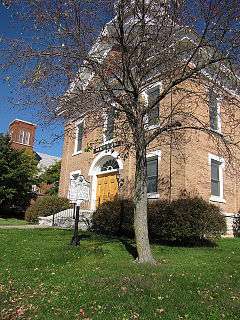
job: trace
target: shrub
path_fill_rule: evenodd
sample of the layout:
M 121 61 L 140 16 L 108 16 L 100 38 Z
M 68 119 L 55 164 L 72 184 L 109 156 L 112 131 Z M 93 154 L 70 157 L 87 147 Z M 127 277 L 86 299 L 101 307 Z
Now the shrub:
M 149 236 L 152 241 L 160 240 L 189 242 L 203 240 L 213 240 L 219 237 L 226 232 L 226 221 L 219 208 L 216 206 L 207 202 L 199 197 L 184 197 L 171 202 L 160 200 L 148 203 L 148 216 Z M 96 210 L 93 215 L 93 229 L 98 232 L 111 235 L 118 235 L 133 236 L 133 218 L 134 206 L 132 200 L 118 199 L 114 201 L 105 203 Z
M 41 216 L 48 216 L 69 208 L 70 208 L 70 204 L 68 199 L 56 196 L 42 196 L 44 197 L 39 197 L 34 203 L 30 205 L 30 207 L 26 210 L 25 215 L 25 219 L 30 222 L 36 222 L 38 217 Z
M 116 200 L 104 203 L 100 206 L 97 209 L 93 214 L 92 222 L 92 226 L 93 230 L 99 233 L 107 234 L 112 235 L 125 235 L 130 237 L 133 236 L 133 218 L 134 206 L 132 201 L 127 199 L 116 199 Z
M 9 218 L 24 219 L 24 214 L 25 214 L 23 210 L 21 210 L 23 209 L 18 207 L 12 208 L 2 208 L 0 205 L 0 218 Z
M 152 239 L 158 239 L 188 242 L 203 240 L 214 240 L 218 238 L 226 232 L 226 223 L 225 218 L 221 213 L 220 208 L 207 202 L 203 199 L 199 197 L 187 197 L 183 198 L 180 198 L 169 203 L 165 201 L 160 201 L 153 203 L 149 206 L 149 234 Z
M 233 232 L 235 237 L 240 237 L 240 210 L 235 217 L 233 223 Z

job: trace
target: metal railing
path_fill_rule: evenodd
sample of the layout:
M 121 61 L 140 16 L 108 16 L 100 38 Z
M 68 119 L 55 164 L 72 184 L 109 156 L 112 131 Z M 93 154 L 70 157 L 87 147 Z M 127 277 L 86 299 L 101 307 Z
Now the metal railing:
M 72 208 L 70 208 L 62 211 L 55 214 L 53 214 L 52 219 L 52 226 L 55 226 L 55 223 L 56 219 L 63 218 L 70 218 L 75 219 L 75 206 Z

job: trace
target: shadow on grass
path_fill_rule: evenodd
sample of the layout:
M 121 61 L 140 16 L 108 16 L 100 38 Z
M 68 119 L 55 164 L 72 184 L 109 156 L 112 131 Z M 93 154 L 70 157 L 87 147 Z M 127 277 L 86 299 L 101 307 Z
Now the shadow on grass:
M 133 238 L 122 236 L 116 236 L 96 233 L 92 231 L 92 232 L 81 235 L 81 239 L 91 239 L 97 241 L 99 245 L 104 244 L 102 243 L 120 242 L 134 259 L 137 259 L 138 256 L 137 251 L 136 244 Z M 176 240 L 150 239 L 150 243 L 153 245 L 157 245 L 175 247 L 198 248 L 213 248 L 219 245 L 215 242 L 207 239 L 191 238 L 184 238 L 186 239 Z
M 163 245 L 167 246 L 176 247 L 187 247 L 191 248 L 204 247 L 217 247 L 218 245 L 217 243 L 208 239 L 201 239 L 195 238 L 197 239 L 191 238 L 187 239 L 175 240 L 165 240 L 161 239 L 155 240 L 151 240 L 151 244 Z
M 91 238 L 91 234 L 79 234 L 79 239 L 81 240 L 85 240 Z
M 119 238 L 118 240 L 124 245 L 126 250 L 131 254 L 134 259 L 137 259 L 138 258 L 137 249 L 135 243 L 129 239 Z
M 137 251 L 136 244 L 133 238 L 130 238 L 122 236 L 104 235 L 105 234 L 96 233 L 92 231 L 86 231 L 88 232 L 79 231 L 80 244 L 79 248 L 81 249 L 81 243 L 85 241 L 94 241 L 93 249 L 89 251 L 90 254 L 94 253 L 95 254 L 102 254 L 106 253 L 107 248 L 102 248 L 103 245 L 109 243 L 121 243 L 129 254 L 133 257 L 134 261 L 138 256 Z M 192 238 L 190 239 L 182 239 L 181 241 L 171 240 L 164 240 L 160 239 L 156 241 L 151 240 L 151 244 L 156 245 L 175 247 L 185 247 L 194 248 L 200 247 L 213 248 L 217 246 L 215 242 L 205 239 L 196 239 Z M 64 230 L 63 233 L 67 232 L 72 233 L 72 230 Z
M 166 246 L 177 247 L 182 247 L 195 248 L 200 247 L 213 248 L 219 246 L 215 242 L 205 239 L 186 239 L 181 241 L 160 240 L 156 241 L 151 241 L 151 244 Z M 126 238 L 118 238 L 119 242 L 123 244 L 125 248 L 134 259 L 137 259 L 138 257 L 136 245 L 134 241 L 134 240 Z

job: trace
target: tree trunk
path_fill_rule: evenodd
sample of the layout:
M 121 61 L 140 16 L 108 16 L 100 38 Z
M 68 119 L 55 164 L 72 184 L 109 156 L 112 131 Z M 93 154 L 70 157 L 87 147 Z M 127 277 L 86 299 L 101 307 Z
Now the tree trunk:
M 135 183 L 135 191 L 134 200 L 135 204 L 134 217 L 134 227 L 136 243 L 138 255 L 138 261 L 141 263 L 154 263 L 155 261 L 152 255 L 149 240 L 148 233 L 147 210 L 147 172 L 146 151 L 146 147 L 139 141 L 136 147 L 136 160 Z

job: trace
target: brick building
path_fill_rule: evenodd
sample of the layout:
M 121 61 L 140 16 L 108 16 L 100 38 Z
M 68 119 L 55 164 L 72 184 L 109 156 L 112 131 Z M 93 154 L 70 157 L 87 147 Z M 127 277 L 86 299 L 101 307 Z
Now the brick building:
M 11 146 L 15 149 L 25 149 L 33 151 L 34 142 L 35 138 L 36 125 L 32 123 L 18 119 L 16 119 L 10 123 L 9 128 L 9 134 L 11 138 Z
M 187 133 L 187 142 L 181 144 L 176 148 L 170 144 L 164 144 L 157 140 L 150 145 L 147 151 L 148 193 L 148 198 L 152 200 L 157 199 L 173 199 L 179 197 L 182 192 L 186 191 L 192 194 L 201 196 L 206 200 L 220 206 L 228 219 L 229 234 L 231 234 L 232 217 L 240 208 L 239 180 L 237 176 L 226 164 L 226 160 L 219 152 L 212 140 L 203 133 L 193 131 Z M 84 175 L 85 179 L 91 182 L 91 198 L 87 208 L 94 210 L 100 203 L 112 199 L 118 194 L 130 195 L 133 187 L 135 162 L 134 156 L 130 154 L 126 159 L 122 153 L 121 146 L 117 146 L 113 137 L 113 126 L 106 124 L 90 133 L 84 133 L 84 119 L 78 121 L 66 123 L 60 183 L 60 196 L 68 196 L 70 180 L 80 174 Z M 198 105 L 196 112 L 202 115 L 211 128 L 220 134 L 226 127 L 224 112 L 224 100 L 219 105 L 218 100 L 209 99 L 209 103 Z M 89 151 L 89 144 L 93 145 L 93 149 Z M 218 108 L 218 112 L 213 112 L 214 108 Z M 110 117 L 107 121 L 113 121 Z M 152 95 L 150 90 L 148 96 Z
M 233 217 L 240 208 L 240 200 L 238 176 L 231 169 L 228 165 L 228 160 L 211 138 L 202 131 L 192 130 L 173 138 L 176 143 L 172 143 L 171 134 L 169 136 L 168 141 L 158 138 L 151 142 L 147 150 L 148 196 L 149 200 L 160 199 L 173 199 L 178 197 L 184 192 L 196 195 L 202 196 L 205 200 L 220 206 L 223 212 L 228 218 L 228 235 L 232 234 L 231 228 Z M 110 200 L 119 195 L 131 196 L 134 182 L 135 171 L 135 162 L 134 153 L 130 152 L 126 158 L 115 133 L 114 119 L 109 112 L 105 120 L 99 127 L 91 131 L 84 129 L 88 127 L 87 120 L 80 116 L 78 120 L 68 120 L 65 125 L 65 133 L 59 195 L 68 197 L 70 180 L 81 174 L 90 182 L 91 197 L 87 207 L 92 210 L 105 201 Z M 211 79 L 211 74 L 202 73 L 202 77 L 199 83 L 190 80 L 184 82 L 182 92 L 195 91 L 196 95 L 184 100 L 181 113 L 187 112 L 193 115 L 193 118 L 200 122 L 203 128 L 207 128 L 217 137 L 229 132 L 228 105 L 230 90 L 226 89 L 226 97 L 221 95 L 222 90 L 206 90 L 203 84 Z M 181 97 L 176 96 L 167 97 L 147 115 L 146 124 L 146 131 L 158 126 L 160 119 L 168 110 L 171 100 L 177 99 L 181 102 Z M 142 93 L 142 98 L 148 106 L 162 90 L 163 84 L 156 75 L 156 81 Z M 110 60 L 116 58 L 114 50 L 110 50 L 105 56 Z M 82 78 L 88 78 L 92 84 L 92 77 L 86 73 Z M 238 129 L 233 133 L 240 138 L 240 133 Z M 204 99 L 199 98 L 200 92 L 204 92 Z M 194 64 L 186 67 L 192 68 Z
M 24 120 L 16 119 L 11 122 L 9 126 L 8 133 L 11 139 L 11 148 L 19 150 L 26 150 L 26 151 L 34 154 L 36 159 L 38 163 L 38 168 L 41 173 L 45 171 L 49 167 L 62 159 L 60 157 L 52 156 L 47 154 L 36 152 L 34 149 L 35 136 L 37 125 L 30 122 Z M 40 195 L 45 194 L 51 187 L 51 185 L 45 184 L 41 184 L 41 186 L 33 186 L 33 191 L 37 192 Z

